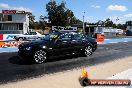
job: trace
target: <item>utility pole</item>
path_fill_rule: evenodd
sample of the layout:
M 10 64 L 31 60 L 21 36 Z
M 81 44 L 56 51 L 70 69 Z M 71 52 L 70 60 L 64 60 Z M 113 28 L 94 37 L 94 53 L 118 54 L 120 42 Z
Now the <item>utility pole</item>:
M 85 35 L 85 25 L 84 20 L 85 10 L 83 13 L 83 32 Z
M 50 0 L 52 2 L 55 0 Z
M 119 18 L 117 16 L 116 21 L 116 26 L 118 26 L 118 24 Z

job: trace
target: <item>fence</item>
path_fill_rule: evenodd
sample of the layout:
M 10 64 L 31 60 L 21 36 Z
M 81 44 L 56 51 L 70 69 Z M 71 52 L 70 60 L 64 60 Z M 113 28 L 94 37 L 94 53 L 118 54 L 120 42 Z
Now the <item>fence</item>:
M 22 43 L 27 42 L 29 41 L 17 41 L 11 40 L 7 40 L 5 41 L 0 41 L 0 48 L 4 48 L 13 47 L 17 47 Z
M 24 42 L 26 41 L 16 41 L 14 38 L 14 36 L 19 35 L 21 34 L 0 34 L 0 48 L 13 47 L 18 47 L 18 45 Z

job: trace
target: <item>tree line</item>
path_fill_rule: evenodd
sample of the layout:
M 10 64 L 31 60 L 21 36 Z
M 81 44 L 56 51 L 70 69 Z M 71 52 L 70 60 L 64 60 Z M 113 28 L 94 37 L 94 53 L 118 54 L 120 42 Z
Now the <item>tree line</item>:
M 100 21 L 96 22 L 97 25 L 101 25 L 105 27 L 109 27 L 121 29 L 125 30 L 126 29 L 126 25 L 124 24 L 122 24 L 118 23 L 120 24 L 115 24 L 113 21 L 108 18 L 104 21 L 98 20 Z
M 55 0 L 51 0 L 46 4 L 46 8 L 47 14 L 46 16 L 41 15 L 39 19 L 39 21 L 35 21 L 35 17 L 31 12 L 29 15 L 29 28 L 32 29 L 40 29 L 45 30 L 45 27 L 50 26 L 50 27 L 53 26 L 69 26 L 73 24 L 83 24 L 83 22 L 75 17 L 74 13 L 70 9 L 66 8 L 66 3 L 64 1 L 58 4 Z M 111 27 L 116 28 L 125 29 L 125 25 L 123 24 L 116 24 L 108 18 L 109 19 L 107 19 L 104 21 L 99 20 L 99 21 L 94 24 L 100 25 L 103 25 L 105 27 Z M 47 21 L 48 18 L 48 23 Z
M 57 4 L 56 1 L 53 0 L 49 1 L 46 5 L 46 10 L 48 14 L 46 15 L 48 16 L 43 16 L 41 15 L 39 19 L 40 20 L 35 22 L 35 17 L 31 12 L 29 15 L 29 22 L 30 26 L 28 26 L 32 29 L 45 29 L 43 28 L 49 25 L 47 24 L 50 23 L 50 25 L 57 26 L 69 26 L 73 24 L 82 24 L 82 21 L 76 18 L 74 14 L 70 9 L 66 8 L 65 4 L 67 3 L 63 2 L 59 3 L 61 4 Z M 46 19 L 48 19 L 48 23 L 47 23 Z

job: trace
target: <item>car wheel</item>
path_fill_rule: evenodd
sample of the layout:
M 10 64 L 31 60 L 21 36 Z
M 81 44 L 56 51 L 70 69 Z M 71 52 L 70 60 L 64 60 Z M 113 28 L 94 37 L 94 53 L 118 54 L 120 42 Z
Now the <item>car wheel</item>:
M 35 63 L 41 64 L 42 63 L 47 59 L 47 53 L 43 50 L 40 50 L 36 51 L 34 55 L 34 59 Z
M 89 56 L 92 55 L 92 46 L 88 45 L 87 47 L 86 45 L 84 52 L 85 56 Z
M 23 38 L 19 38 L 19 41 L 23 41 Z

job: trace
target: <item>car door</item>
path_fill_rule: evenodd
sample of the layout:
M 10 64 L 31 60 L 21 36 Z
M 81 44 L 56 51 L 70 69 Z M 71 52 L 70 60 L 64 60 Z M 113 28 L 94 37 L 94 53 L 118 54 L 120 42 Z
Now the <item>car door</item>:
M 57 39 L 54 40 L 53 38 L 48 45 L 49 49 L 49 55 L 54 57 L 59 56 L 63 56 L 70 53 L 71 46 L 70 43 L 71 39 L 71 35 L 69 34 L 64 34 L 60 35 Z M 55 34 L 53 34 L 53 37 L 55 37 Z
M 28 32 L 26 36 L 26 39 L 33 39 L 31 38 L 32 36 L 32 32 Z
M 36 39 L 36 37 L 37 33 L 35 32 L 31 32 L 30 39 Z
M 39 37 L 36 32 L 33 33 L 34 37 L 32 38 L 37 39 Z
M 85 44 L 85 40 L 83 35 L 81 34 L 73 34 L 72 37 L 71 44 L 73 48 L 73 50 L 74 52 L 79 51 L 84 48 Z
M 71 41 L 71 34 L 67 34 L 69 33 L 65 34 L 64 34 L 59 37 L 59 41 L 61 42 L 58 42 L 57 47 L 59 47 L 60 53 L 61 54 L 65 55 L 66 54 L 70 54 L 71 53 L 71 49 L 72 47 L 70 43 Z

